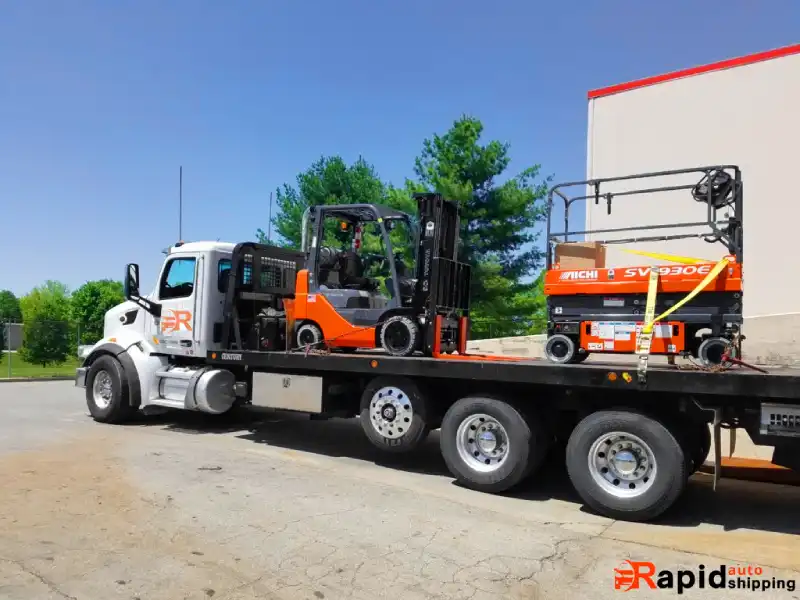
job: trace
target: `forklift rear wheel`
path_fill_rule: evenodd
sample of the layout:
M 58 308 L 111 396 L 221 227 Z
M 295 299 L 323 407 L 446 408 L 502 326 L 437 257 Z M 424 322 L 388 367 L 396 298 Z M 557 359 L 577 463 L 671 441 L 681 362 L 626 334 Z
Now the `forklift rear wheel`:
M 296 341 L 297 348 L 304 349 L 309 346 L 313 349 L 321 349 L 323 338 L 323 333 L 320 327 L 313 323 L 306 323 L 297 328 Z
M 409 452 L 418 447 L 428 436 L 430 429 L 429 411 L 426 398 L 417 383 L 402 377 L 377 377 L 367 386 L 362 395 L 360 409 L 360 423 L 367 437 L 374 445 L 383 450 L 395 453 Z
M 543 423 L 529 408 L 524 413 L 518 408 L 498 398 L 476 396 L 460 399 L 448 409 L 442 421 L 440 440 L 441 451 L 448 469 L 460 484 L 468 488 L 489 493 L 497 493 L 507 491 L 522 482 L 540 466 L 547 453 L 551 440 Z
M 552 362 L 561 364 L 565 364 L 575 362 L 576 348 L 575 342 L 568 336 L 561 334 L 556 334 L 549 337 L 546 342 L 544 350 L 546 357 Z
M 395 315 L 385 321 L 380 330 L 380 337 L 381 347 L 389 354 L 393 356 L 404 357 L 411 356 L 417 349 L 419 337 L 419 328 L 415 322 L 409 317 L 400 315 Z
M 105 423 L 121 423 L 131 416 L 133 409 L 129 403 L 128 380 L 122 365 L 116 358 L 110 355 L 102 355 L 95 360 L 89 369 L 86 380 L 86 394 L 87 406 L 92 417 L 97 421 Z

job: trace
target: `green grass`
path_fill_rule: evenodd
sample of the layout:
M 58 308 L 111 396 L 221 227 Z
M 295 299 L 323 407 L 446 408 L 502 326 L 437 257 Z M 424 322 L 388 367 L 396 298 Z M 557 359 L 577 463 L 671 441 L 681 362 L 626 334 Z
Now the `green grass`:
M 69 358 L 61 365 L 49 365 L 45 367 L 38 365 L 28 363 L 22 360 L 17 353 L 10 353 L 5 352 L 0 355 L 0 379 L 4 379 L 9 377 L 9 355 L 11 362 L 11 377 L 29 378 L 44 377 L 74 376 L 76 367 L 80 366 L 81 360 L 77 358 Z

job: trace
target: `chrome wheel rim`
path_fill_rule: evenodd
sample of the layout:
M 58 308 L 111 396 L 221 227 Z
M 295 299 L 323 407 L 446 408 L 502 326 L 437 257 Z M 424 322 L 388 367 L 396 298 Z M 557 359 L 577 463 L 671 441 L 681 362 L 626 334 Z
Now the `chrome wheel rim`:
M 93 384 L 93 400 L 96 406 L 101 409 L 107 408 L 111 403 L 113 392 L 112 381 L 110 375 L 104 370 L 98 372 L 95 376 Z
M 391 439 L 398 439 L 406 434 L 412 423 L 414 413 L 410 398 L 402 389 L 392 386 L 388 386 L 379 389 L 374 393 L 370 402 L 370 422 L 375 431 L 383 437 Z
M 485 473 L 496 471 L 504 464 L 508 456 L 510 444 L 507 432 L 503 425 L 495 418 L 486 414 L 475 414 L 464 419 L 457 429 L 456 438 L 457 449 L 460 457 L 471 469 Z
M 657 464 L 651 448 L 640 437 L 624 432 L 611 432 L 600 437 L 592 444 L 588 457 L 588 467 L 594 481 L 606 492 L 617 498 L 634 498 L 646 493 L 652 486 L 657 474 Z

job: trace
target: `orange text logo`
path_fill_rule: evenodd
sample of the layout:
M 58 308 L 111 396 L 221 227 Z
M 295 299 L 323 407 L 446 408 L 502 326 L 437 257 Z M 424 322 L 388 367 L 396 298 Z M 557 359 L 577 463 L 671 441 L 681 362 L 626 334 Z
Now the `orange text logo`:
M 169 309 L 167 315 L 163 315 L 161 319 L 161 333 L 171 333 L 179 331 L 183 328 L 188 331 L 192 331 L 191 321 L 192 317 L 191 311 L 185 310 L 177 310 Z
M 656 585 L 652 578 L 656 572 L 655 565 L 651 562 L 625 560 L 620 566 L 614 569 L 614 589 L 625 591 L 639 589 L 642 582 L 652 589 L 656 589 Z

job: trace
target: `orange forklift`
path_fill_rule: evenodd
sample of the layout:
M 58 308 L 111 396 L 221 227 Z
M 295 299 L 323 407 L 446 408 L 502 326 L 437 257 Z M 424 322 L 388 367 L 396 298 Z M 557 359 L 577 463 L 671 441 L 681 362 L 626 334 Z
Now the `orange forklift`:
M 301 250 L 305 253 L 306 265 L 298 274 L 294 300 L 287 300 L 287 310 L 293 314 L 296 347 L 325 347 L 342 351 L 381 348 L 393 356 L 409 356 L 417 352 L 429 355 L 441 352 L 466 351 L 470 267 L 457 260 L 460 223 L 457 204 L 437 194 L 417 194 L 418 217 L 414 220 L 410 215 L 384 206 L 368 204 L 317 206 L 306 210 L 302 223 L 303 238 Z M 366 228 L 370 230 L 381 252 L 364 252 L 363 243 Z M 399 248 L 392 247 L 394 238 Z
M 654 355 L 685 356 L 707 367 L 725 363 L 729 356 L 740 356 L 743 288 L 742 273 L 743 234 L 742 221 L 742 182 L 740 169 L 735 166 L 710 166 L 569 183 L 555 186 L 549 193 L 547 227 L 547 267 L 544 290 L 547 297 L 548 323 L 545 355 L 552 363 L 581 363 L 591 354 L 642 354 L 642 331 L 648 334 L 646 353 Z M 616 199 L 668 192 L 683 193 L 705 205 L 706 220 L 577 231 L 569 230 L 569 209 L 577 201 L 605 203 L 609 215 Z M 724 246 L 726 253 L 720 262 L 631 250 L 627 251 L 674 264 L 645 265 L 606 265 L 606 250 L 612 244 L 668 241 L 697 238 Z M 552 231 L 554 198 L 563 200 L 564 231 Z M 565 193 L 565 188 L 576 188 L 581 191 L 572 197 Z M 668 229 L 678 229 L 678 234 L 659 234 Z M 597 240 L 607 234 L 625 236 Z M 664 203 L 665 212 L 673 212 L 670 203 Z M 658 184 L 650 183 L 654 177 L 660 179 Z

